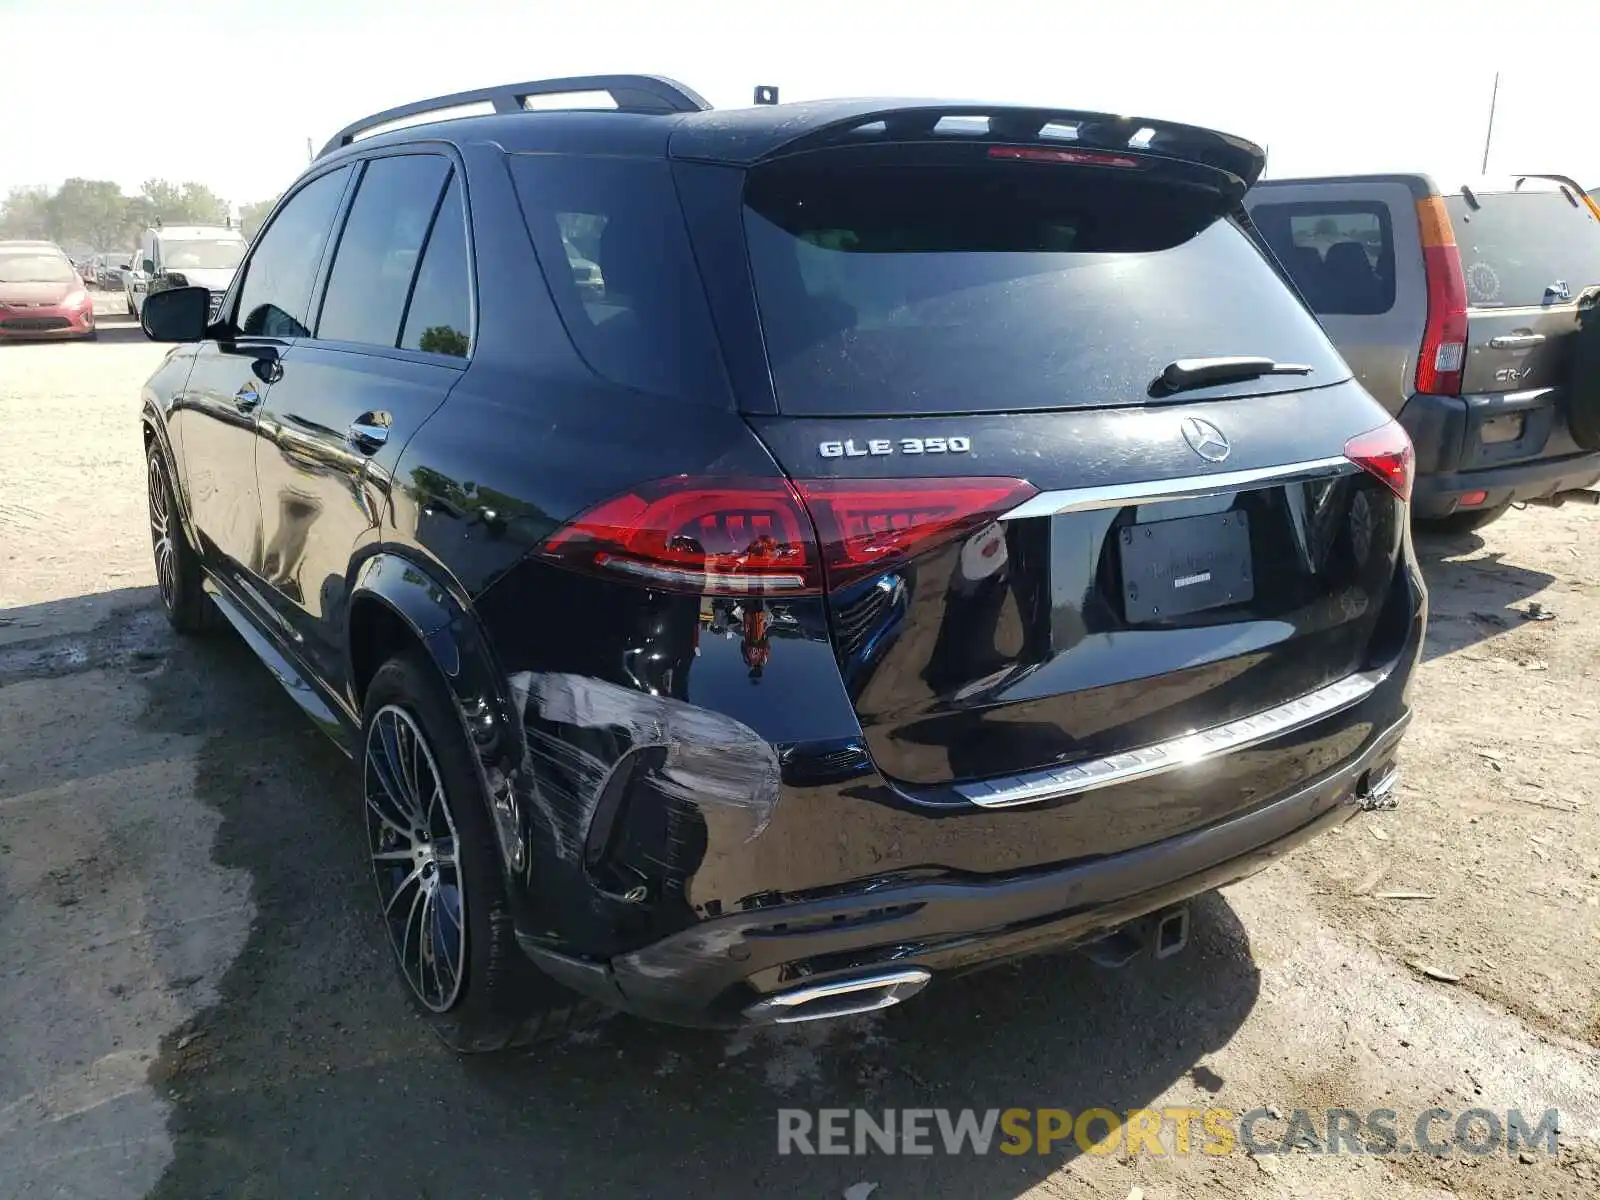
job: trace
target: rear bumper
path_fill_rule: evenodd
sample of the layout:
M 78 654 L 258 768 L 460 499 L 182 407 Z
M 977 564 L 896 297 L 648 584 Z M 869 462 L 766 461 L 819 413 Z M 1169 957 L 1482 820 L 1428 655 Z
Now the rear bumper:
M 569 986 L 641 1016 L 681 1025 L 730 1027 L 746 1023 L 745 1010 L 797 985 L 848 979 L 870 972 L 916 968 L 939 974 L 1083 944 L 1137 918 L 1256 873 L 1296 846 L 1357 814 L 1369 786 L 1388 773 L 1411 713 L 1402 706 L 1388 723 L 1374 726 L 1357 753 L 1312 781 L 1256 809 L 1199 830 L 1124 852 L 1057 868 L 990 877 L 953 874 L 920 883 L 867 879 L 826 898 L 741 911 L 699 924 L 604 964 L 571 959 L 524 939 L 524 948 L 544 970 Z
M 543 792 L 528 794 L 525 807 L 558 837 L 548 853 L 536 842 L 511 877 L 510 897 L 521 947 L 549 976 L 617 1007 L 674 1024 L 725 1027 L 749 1023 L 751 1007 L 805 985 L 923 972 L 937 975 L 1092 941 L 1138 917 L 1252 874 L 1298 844 L 1359 811 L 1363 791 L 1387 772 L 1409 717 L 1409 684 L 1422 647 L 1428 598 L 1408 542 L 1372 644 L 1375 686 L 1353 702 L 1298 726 L 1175 763 L 1161 774 L 1105 781 L 1097 789 L 994 808 L 955 794 L 931 801 L 890 785 L 852 744 L 865 770 L 799 774 L 793 744 L 661 698 L 560 676 L 530 677 L 525 728 L 540 763 L 559 745 L 545 730 L 571 728 L 580 700 L 612 725 L 638 723 L 651 744 L 623 755 L 592 802 L 546 766 Z M 819 672 L 835 669 L 830 646 L 796 637 L 784 643 L 782 662 L 793 667 L 811 650 Z M 756 767 L 776 749 L 782 783 L 769 792 L 747 792 L 745 782 L 767 779 Z M 719 652 L 737 656 L 735 641 L 703 637 L 696 668 L 717 668 Z M 583 728 L 577 741 L 584 763 L 611 752 Z M 674 753 L 668 791 L 656 770 L 642 754 Z M 811 710 L 780 704 L 779 715 Z
M 1588 487 L 1600 480 L 1600 452 L 1545 459 L 1480 470 L 1419 475 L 1413 495 L 1413 515 L 1424 519 L 1448 516 L 1460 510 L 1460 497 L 1465 493 L 1482 490 L 1489 494 L 1482 503 L 1473 506 L 1474 510 L 1497 507 L 1505 504 L 1539 499 L 1570 490 Z

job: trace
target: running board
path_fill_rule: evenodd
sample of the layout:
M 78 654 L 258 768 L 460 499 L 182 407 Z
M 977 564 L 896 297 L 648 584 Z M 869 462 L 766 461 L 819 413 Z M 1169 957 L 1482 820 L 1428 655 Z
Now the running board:
M 343 748 L 347 741 L 344 725 L 314 686 L 304 678 L 262 632 L 250 620 L 238 603 L 208 576 L 204 582 L 204 590 L 219 611 L 299 707 L 331 738 Z
M 1257 714 L 1168 741 L 1093 760 L 1010 776 L 956 784 L 953 790 L 976 805 L 992 808 L 1038 803 L 1172 771 L 1284 735 L 1350 707 L 1367 698 L 1387 676 L 1386 670 L 1353 674 L 1299 698 Z

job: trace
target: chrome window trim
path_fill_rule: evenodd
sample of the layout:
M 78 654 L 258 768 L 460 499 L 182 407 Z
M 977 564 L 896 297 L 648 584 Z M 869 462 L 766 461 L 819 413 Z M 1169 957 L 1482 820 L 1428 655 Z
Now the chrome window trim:
M 974 804 L 988 808 L 1008 807 L 1052 800 L 1181 769 L 1286 734 L 1366 700 L 1388 675 L 1387 669 L 1352 674 L 1312 692 L 1262 712 L 1156 744 L 1097 759 L 1009 776 L 956 784 L 954 790 Z
M 1197 499 L 1266 485 L 1313 480 L 1355 473 L 1362 468 L 1343 455 L 1276 466 L 1102 486 L 1051 491 L 1034 496 L 1003 515 L 1000 520 L 1013 520 L 1152 503 Z

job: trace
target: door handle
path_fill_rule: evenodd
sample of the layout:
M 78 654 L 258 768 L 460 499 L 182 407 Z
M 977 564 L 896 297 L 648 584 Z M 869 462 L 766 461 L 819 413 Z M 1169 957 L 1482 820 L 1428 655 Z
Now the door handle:
M 237 409 L 242 412 L 248 412 L 254 409 L 261 401 L 261 396 L 252 382 L 246 382 L 235 393 L 234 402 Z
M 1501 349 L 1526 348 L 1541 344 L 1546 340 L 1545 335 L 1536 333 L 1503 335 L 1492 337 L 1489 344 L 1492 348 Z
M 386 443 L 389 432 L 388 426 L 371 420 L 369 413 L 367 417 L 359 418 L 348 427 L 346 435 L 347 442 L 361 452 L 371 454 Z

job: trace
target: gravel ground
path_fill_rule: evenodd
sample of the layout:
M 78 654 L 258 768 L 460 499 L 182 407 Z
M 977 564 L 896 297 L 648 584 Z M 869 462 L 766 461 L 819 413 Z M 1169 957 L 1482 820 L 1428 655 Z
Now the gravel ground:
M 0 1014 L 0 1193 L 33 1197 L 383 1196 L 1004 1197 L 1269 1197 L 1593 1196 L 1600 1191 L 1600 815 L 1595 750 L 1600 623 L 1600 511 L 1572 508 L 1514 513 L 1480 535 L 1421 546 L 1435 608 L 1398 809 L 1354 822 L 1252 880 L 1198 905 L 1190 951 L 1108 973 L 1068 956 L 938 983 L 915 1002 L 873 1018 L 752 1036 L 674 1031 L 620 1018 L 538 1054 L 495 1061 L 455 1060 L 410 1017 L 378 938 L 347 762 L 315 733 L 236 638 L 175 641 L 157 611 L 146 531 L 136 389 L 163 353 L 117 317 L 113 298 L 97 345 L 0 345 Z M 864 1107 L 1271 1107 L 1258 1137 L 1279 1137 L 1295 1107 L 1397 1110 L 1402 1130 L 1423 1109 L 1562 1110 L 1560 1156 L 1140 1155 L 778 1157 L 777 1108 Z M 1532 601 L 1555 619 L 1526 619 Z

